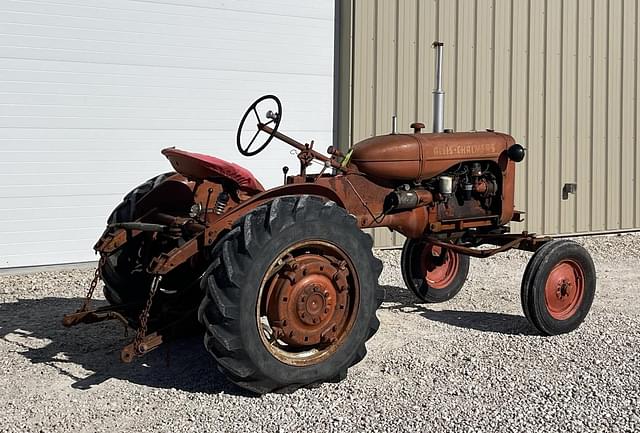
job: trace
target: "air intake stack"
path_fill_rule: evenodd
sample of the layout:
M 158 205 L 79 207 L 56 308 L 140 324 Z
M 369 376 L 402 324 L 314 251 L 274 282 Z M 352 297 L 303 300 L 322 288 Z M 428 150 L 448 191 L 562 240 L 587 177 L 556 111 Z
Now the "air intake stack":
M 442 76 L 443 54 L 443 49 L 444 43 L 437 41 L 432 44 L 436 51 L 435 66 L 435 84 L 433 92 L 433 133 L 440 133 L 444 132 L 444 91 L 442 88 Z

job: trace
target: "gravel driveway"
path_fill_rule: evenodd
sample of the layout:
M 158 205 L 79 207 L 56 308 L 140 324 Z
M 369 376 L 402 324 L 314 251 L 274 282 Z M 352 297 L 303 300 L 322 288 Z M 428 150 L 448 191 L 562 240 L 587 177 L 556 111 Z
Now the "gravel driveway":
M 347 380 L 285 395 L 250 396 L 226 381 L 202 346 L 201 338 L 189 338 L 153 352 L 134 365 L 123 365 L 118 362 L 119 350 L 127 341 L 119 324 L 110 322 L 67 329 L 60 325 L 63 313 L 77 309 L 93 271 L 88 269 L 0 276 L 0 432 L 123 431 L 154 432 L 205 431 L 326 432 L 395 431 L 514 431 L 640 431 L 640 236 L 628 235 L 581 240 L 594 257 L 599 277 L 595 303 L 583 326 L 567 336 L 539 337 L 520 312 L 519 282 L 530 254 L 514 251 L 486 260 L 472 259 L 469 280 L 457 299 L 441 305 L 416 304 L 401 280 L 398 251 L 379 251 L 386 265 L 381 280 L 388 292 L 380 311 L 381 329 L 370 342 L 366 359 L 350 370 Z

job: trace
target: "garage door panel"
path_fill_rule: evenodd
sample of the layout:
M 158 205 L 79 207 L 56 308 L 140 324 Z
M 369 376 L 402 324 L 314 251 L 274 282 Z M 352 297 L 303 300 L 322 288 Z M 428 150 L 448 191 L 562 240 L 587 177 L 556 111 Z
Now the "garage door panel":
M 62 83 L 68 82 L 76 84 L 81 83 L 109 85 L 118 87 L 123 86 L 143 86 L 148 87 L 159 86 L 164 88 L 178 87 L 184 89 L 193 89 L 194 85 L 208 88 L 213 87 L 230 91 L 228 84 L 254 84 L 267 85 L 268 83 L 280 85 L 283 83 L 281 74 L 262 71 L 231 71 L 193 68 L 189 69 L 170 67 L 165 68 L 134 65 L 59 62 L 39 59 L 4 59 L 0 65 L 0 74 L 13 71 L 20 71 L 19 75 L 2 76 L 3 80 L 31 81 L 24 78 L 27 73 L 37 73 L 35 83 L 43 82 Z M 299 74 L 294 74 L 289 71 L 288 75 L 295 75 L 295 80 L 289 80 L 286 87 L 292 91 L 299 91 L 316 81 L 322 85 L 331 84 L 332 76 L 312 69 Z M 239 86 L 237 90 L 242 90 Z
M 166 171 L 172 170 L 170 163 L 160 153 L 160 148 L 146 153 L 138 152 L 135 158 L 131 157 L 126 159 L 115 160 L 112 155 L 105 155 L 105 160 L 95 159 L 95 155 L 88 153 L 84 154 L 91 159 L 83 159 L 81 163 L 73 160 L 84 156 L 72 154 L 49 153 L 51 160 L 47 161 L 32 161 L 0 162 L 0 197 L 2 197 L 2 190 L 13 185 L 30 185 L 47 184 L 52 186 L 61 185 L 90 180 L 90 185 L 112 184 L 103 180 L 91 179 L 95 173 L 108 171 L 110 179 L 126 177 L 138 177 L 135 173 L 144 172 L 155 173 L 158 169 Z M 269 149 L 268 154 L 258 159 L 252 159 L 236 160 L 244 166 L 248 167 L 254 164 L 261 165 L 276 163 L 280 165 L 286 163 L 297 165 L 297 159 L 285 145 L 278 146 L 279 143 L 274 143 Z M 217 151 L 213 146 L 203 145 L 187 145 L 178 147 L 186 150 L 214 155 L 229 153 L 229 149 L 221 149 Z M 318 150 L 324 151 L 329 144 L 327 137 L 322 138 L 317 136 Z M 23 154 L 14 153 L 22 160 L 26 159 Z M 12 153 L 0 153 L 4 157 Z M 108 163 L 104 162 L 108 156 Z
M 159 153 L 161 149 L 172 146 L 190 148 L 195 146 L 202 147 L 208 147 L 207 153 L 215 152 L 215 145 L 207 140 L 191 138 L 184 143 L 163 138 L 145 141 L 138 139 L 123 139 L 97 140 L 93 138 L 78 138 L 76 139 L 45 140 L 39 141 L 31 139 L 0 140 L 0 157 L 4 162 L 33 161 L 33 154 L 37 154 L 37 161 L 64 161 L 74 157 L 81 158 L 85 161 L 102 161 L 106 159 L 114 159 L 114 154 L 124 154 L 120 160 L 153 161 L 157 166 L 157 160 L 164 160 L 164 156 Z M 62 142 L 64 144 L 65 150 L 58 150 Z M 20 150 L 20 146 L 29 148 L 29 150 Z M 203 130 L 201 132 L 210 134 L 210 131 Z M 228 146 L 234 146 L 232 141 Z
M 197 93 L 181 87 L 157 89 L 150 85 L 141 90 L 142 78 L 140 85 L 129 85 L 114 89 L 105 84 L 92 85 L 88 84 L 78 84 L 72 85 L 62 82 L 47 82 L 48 87 L 55 86 L 55 90 L 47 89 L 44 84 L 41 92 L 34 92 L 33 81 L 19 81 L 5 82 L 3 91 L 0 91 L 0 100 L 2 105 L 24 105 L 27 98 L 34 105 L 85 107 L 135 107 L 146 108 L 149 100 L 157 104 L 171 106 L 175 110 L 192 108 L 207 104 L 202 110 L 211 115 L 230 113 L 228 109 L 221 107 L 214 102 L 221 98 L 254 97 L 256 87 L 274 87 L 259 80 L 248 82 L 239 82 L 234 85 L 245 85 L 255 89 L 250 91 L 236 92 L 214 89 L 204 89 Z M 306 84 L 306 91 L 301 84 L 299 89 L 287 89 L 286 94 L 301 100 L 313 100 L 320 103 L 327 103 L 332 99 L 325 92 L 327 81 L 308 80 Z M 211 78 L 205 83 L 210 84 Z
M 0 52 L 3 56 L 18 58 L 31 58 L 67 61 L 76 61 L 79 57 L 85 61 L 111 63 L 134 64 L 161 66 L 169 66 L 174 64 L 174 60 L 180 60 L 184 66 L 197 68 L 205 66 L 215 69 L 216 65 L 224 64 L 223 70 L 248 70 L 274 72 L 300 72 L 305 67 L 327 67 L 317 63 L 317 55 L 323 55 L 321 47 L 306 50 L 299 54 L 295 65 L 282 65 L 276 61 L 289 49 L 300 50 L 304 49 L 294 44 L 279 43 L 253 47 L 248 50 L 240 51 L 238 46 L 243 43 L 239 41 L 217 41 L 225 44 L 225 48 L 205 47 L 181 47 L 176 54 L 177 46 L 168 46 L 146 43 L 133 43 L 105 42 L 59 38 L 8 36 L 4 36 L 0 40 Z M 237 53 L 243 53 L 240 58 Z
M 7 13 L 0 11 L 0 21 L 4 30 L 9 24 L 14 26 L 16 36 L 33 34 L 27 29 L 32 29 L 41 34 L 50 34 L 54 37 L 66 37 L 70 42 L 91 40 L 109 42 L 115 42 L 119 40 L 157 45 L 168 40 L 167 45 L 179 46 L 181 43 L 188 47 L 211 47 L 213 43 L 224 44 L 227 50 L 231 43 L 235 46 L 240 43 L 251 44 L 252 49 L 257 50 L 261 48 L 269 49 L 289 38 L 294 31 L 301 30 L 293 23 L 283 26 L 273 26 L 266 30 L 259 24 L 228 27 L 225 23 L 207 27 L 181 26 L 140 22 L 133 26 L 126 25 L 115 28 L 108 21 L 73 17 L 64 17 L 35 13 Z M 300 45 L 300 39 L 291 42 L 289 46 L 312 51 L 316 49 L 326 50 L 320 42 L 322 38 L 309 41 L 309 45 Z M 64 28 L 59 24 L 64 19 Z M 314 30 L 304 25 L 305 30 Z M 168 37 L 167 27 L 171 30 Z
M 25 196 L 15 197 L 10 200 L 0 199 L 0 213 L 3 223 L 10 220 L 30 218 L 37 219 L 47 215 L 50 210 L 54 208 L 65 209 L 69 217 L 73 217 L 79 209 L 84 207 L 90 208 L 95 215 L 102 215 L 106 218 L 111 210 L 121 201 L 126 192 L 121 192 L 103 193 L 99 194 L 94 191 L 91 195 L 73 195 L 67 196 L 61 195 L 47 196 L 34 198 Z
M 101 121 L 118 122 L 120 126 L 129 119 L 148 121 L 163 120 L 178 121 L 181 126 L 192 125 L 196 128 L 212 125 L 212 119 L 215 118 L 215 126 L 217 130 L 233 131 L 237 128 L 242 112 L 233 113 L 229 110 L 221 109 L 214 110 L 208 107 L 198 108 L 185 106 L 180 109 L 167 103 L 141 107 L 135 106 L 120 106 L 80 105 L 75 106 L 51 105 L 4 104 L 0 103 L 0 118 L 8 119 L 17 118 L 32 118 L 36 123 L 48 119 L 74 119 L 79 117 L 83 119 L 83 126 L 89 126 L 85 122 Z M 295 124 L 306 119 L 317 116 L 314 111 L 297 111 L 290 113 L 286 112 L 286 122 Z M 18 123 L 13 125 L 7 121 L 7 127 L 17 127 Z M 145 127 L 145 122 L 140 122 L 137 127 Z M 171 126 L 171 122 L 164 125 Z M 327 120 L 325 115 L 323 121 Z
M 107 132 L 103 130 L 83 129 L 67 130 L 69 138 L 39 138 L 32 136 L 22 138 L 0 139 L 0 162 L 34 161 L 34 154 L 38 154 L 36 161 L 44 162 L 51 161 L 55 156 L 56 160 L 65 160 L 72 154 L 77 154 L 85 161 L 102 161 L 107 157 L 116 161 L 115 155 L 121 154 L 119 160 L 153 161 L 157 164 L 167 160 L 159 152 L 164 148 L 174 146 L 188 150 L 197 148 L 199 152 L 222 156 L 227 155 L 236 162 L 247 160 L 236 151 L 235 136 L 236 128 L 226 131 L 224 136 L 212 138 L 209 130 L 190 130 L 188 136 L 182 130 L 111 130 Z M 314 139 L 321 151 L 331 144 L 331 135 L 319 130 L 303 130 L 290 129 L 286 127 L 290 122 L 283 121 L 282 131 L 302 141 Z M 270 149 L 276 148 L 291 149 L 283 142 L 274 142 Z M 34 131 L 28 128 L 19 130 L 10 129 L 12 134 Z M 123 132 L 130 132 L 132 137 L 110 137 Z M 319 118 L 313 118 L 307 121 L 319 124 Z M 50 130 L 52 135 L 61 132 L 60 130 Z M 108 135 L 109 138 L 100 139 L 100 135 Z M 37 130 L 44 133 L 49 130 Z M 149 138 L 140 138 L 147 134 Z M 257 159 L 263 159 L 263 153 Z
M 309 19 L 316 19 L 333 20 L 333 10 L 316 1 L 308 0 L 278 0 L 278 8 L 272 8 L 269 12 L 260 10 L 256 5 L 256 1 L 246 0 L 235 0 L 231 3 L 227 0 L 179 0 L 173 1 L 151 0 L 111 0 L 107 3 L 102 0 L 83 0 L 81 4 L 82 8 L 91 8 L 103 10 L 108 9 L 118 10 L 139 11 L 158 14 L 175 14 L 180 10 L 197 11 L 201 9 L 242 12 L 261 14 L 279 15 Z M 36 3 L 41 4 L 55 5 L 78 6 L 78 0 L 18 0 L 14 2 L 30 4 Z
M 311 92 L 306 92 L 302 89 L 284 89 L 284 86 L 277 86 L 259 81 L 239 83 L 235 85 L 244 85 L 246 90 L 240 90 L 236 92 L 212 87 L 203 87 L 201 92 L 197 92 L 192 89 L 178 88 L 160 88 L 160 86 L 121 86 L 113 87 L 106 84 L 91 85 L 50 82 L 40 83 L 6 80 L 0 87 L 0 94 L 7 95 L 13 95 L 14 101 L 19 104 L 33 97 L 60 104 L 65 100 L 62 98 L 80 100 L 89 107 L 94 97 L 98 105 L 104 101 L 111 100 L 107 106 L 133 104 L 147 109 L 149 103 L 172 105 L 175 101 L 180 101 L 186 108 L 202 105 L 211 108 L 207 110 L 232 113 L 229 109 L 221 108 L 217 101 L 225 100 L 253 100 L 257 94 L 272 93 L 278 92 L 290 95 L 290 99 L 294 99 L 302 101 L 312 101 L 325 104 L 331 100 L 330 96 L 319 90 L 327 88 L 327 81 L 311 81 L 306 84 Z M 9 97 L 3 100 L 9 102 Z M 295 76 L 289 79 L 295 80 Z
M 42 206 L 40 201 L 37 202 L 31 201 L 22 208 L 0 209 L 0 219 L 4 220 L 8 231 L 17 231 L 16 227 L 23 227 L 27 224 L 55 224 L 55 227 L 71 218 L 76 219 L 84 219 L 93 221 L 93 227 L 100 226 L 106 222 L 107 215 L 98 215 L 98 211 L 104 208 L 105 204 L 109 204 L 120 197 L 115 197 L 112 199 L 106 200 L 99 205 L 94 205 L 90 206 L 85 203 L 80 206 Z
M 88 26 L 85 20 L 83 27 L 76 27 L 66 24 L 62 27 L 59 20 L 52 20 L 50 16 L 38 14 L 27 14 L 31 18 L 28 24 L 19 21 L 25 21 L 25 14 L 21 13 L 10 14 L 0 13 L 3 22 L 2 33 L 7 37 L 5 45 L 24 45 L 25 40 L 30 44 L 45 43 L 55 47 L 62 40 L 69 42 L 79 42 L 78 48 L 84 47 L 95 48 L 91 43 L 99 43 L 101 46 L 119 48 L 113 44 L 122 44 L 124 48 L 131 46 L 150 46 L 165 50 L 175 47 L 186 48 L 215 49 L 217 43 L 225 41 L 225 49 L 239 49 L 248 52 L 246 45 L 248 42 L 252 50 L 257 52 L 277 47 L 289 46 L 310 51 L 316 49 L 326 49 L 320 40 L 306 42 L 302 39 L 295 40 L 288 38 L 291 28 L 296 26 L 295 22 L 289 23 L 289 27 L 282 32 L 282 28 L 269 29 L 269 34 L 264 38 L 256 38 L 255 34 L 265 34 L 265 30 L 260 27 L 255 27 L 255 23 L 247 23 L 246 25 L 230 26 L 225 22 L 221 21 L 201 29 L 185 28 L 181 31 L 174 31 L 169 34 L 161 28 L 159 32 L 148 31 L 145 26 L 154 24 L 144 23 L 131 27 L 98 27 Z M 247 25 L 251 25 L 252 31 L 246 32 Z M 79 39 L 78 30 L 82 30 L 82 37 Z M 9 41 L 22 41 L 19 43 L 9 43 Z M 36 41 L 39 37 L 44 41 Z M 320 26 L 327 26 L 326 22 Z
M 141 23 L 135 26 L 112 26 L 94 22 L 89 25 L 87 21 L 76 17 L 77 26 L 67 22 L 62 26 L 59 19 L 54 19 L 48 15 L 0 12 L 0 19 L 3 24 L 2 33 L 13 37 L 46 38 L 102 42 L 107 43 L 120 42 L 126 45 L 147 44 L 158 46 L 184 46 L 192 48 L 212 48 L 217 43 L 223 41 L 236 47 L 243 43 L 250 43 L 253 50 L 269 49 L 287 42 L 291 27 L 284 29 L 278 27 L 271 29 L 266 38 L 255 38 L 256 34 L 266 34 L 262 27 L 233 26 L 223 23 L 202 28 L 184 27 L 173 27 L 171 34 L 167 34 L 163 25 L 148 23 Z M 306 41 L 299 39 L 290 41 L 292 47 L 299 47 L 308 51 L 324 48 L 321 40 Z M 82 38 L 78 37 L 78 30 L 82 30 Z
M 54 242 L 44 245 L 34 245 L 34 244 L 16 247 L 13 247 L 11 254 L 0 256 L 0 268 L 31 266 L 35 263 L 46 264 L 51 263 L 51 256 L 56 256 L 56 263 L 71 263 L 78 262 L 77 257 L 81 256 L 86 248 L 85 244 L 90 240 L 83 239 L 81 240 L 75 240 L 68 242 Z M 93 256 L 93 260 L 97 260 L 97 256 Z
M 152 141 L 164 138 L 167 141 L 173 141 L 186 138 L 183 130 L 173 130 L 169 129 L 157 130 L 131 129 L 133 130 L 121 129 L 111 130 L 106 137 L 104 131 L 93 129 L 84 129 L 78 128 L 69 130 L 60 128 L 50 130 L 13 128 L 8 128 L 3 131 L 4 133 L 0 141 L 5 141 L 29 139 L 42 141 L 47 140 L 57 141 L 74 140 L 99 139 L 106 142 L 111 141 L 132 139 L 130 140 Z M 207 131 L 194 130 L 190 132 L 188 138 L 203 139 L 212 138 L 211 133 Z
M 0 185 L 0 196 L 4 200 L 25 196 L 35 198 L 56 196 L 62 198 L 80 195 L 87 195 L 115 190 L 124 191 L 133 186 L 127 182 L 115 182 L 95 183 L 89 179 L 90 183 L 70 183 L 64 184 L 60 183 L 54 184 L 47 183 L 38 185 L 28 185 L 24 184 L 17 188 L 13 186 Z
M 165 117 L 151 115 L 147 117 L 141 116 L 136 118 L 123 116 L 115 117 L 65 116 L 53 114 L 49 116 L 28 116 L 10 115 L 0 116 L 0 128 L 29 128 L 52 129 L 60 128 L 65 129 L 153 129 L 160 130 L 166 128 L 175 130 L 179 129 L 186 130 L 200 129 L 223 133 L 231 139 L 238 127 L 238 120 L 226 119 L 221 119 L 215 123 L 210 119 L 203 118 Z M 331 115 L 316 116 L 312 119 L 305 117 L 303 113 L 294 113 L 287 115 L 287 123 L 292 123 L 296 121 L 326 121 Z M 289 133 L 311 131 L 307 129 L 286 129 Z M 234 143 L 233 139 L 224 142 Z
M 304 41 L 269 35 L 263 39 L 249 38 L 241 31 L 218 28 L 214 26 L 209 30 L 206 38 L 167 37 L 166 35 L 154 35 L 138 36 L 146 34 L 140 32 L 102 31 L 83 30 L 82 38 L 78 38 L 77 31 L 51 26 L 43 26 L 35 31 L 17 26 L 2 26 L 2 46 L 28 47 L 35 46 L 50 49 L 68 49 L 71 45 L 75 51 L 99 51 L 103 52 L 152 55 L 174 55 L 177 47 L 180 51 L 181 56 L 203 58 L 210 56 L 226 56 L 240 51 L 246 54 L 264 58 L 266 54 L 285 49 L 303 50 L 303 58 L 313 59 L 312 54 L 318 50 L 326 50 L 325 45 L 317 42 L 305 45 Z M 224 43 L 224 48 L 218 48 L 219 43 Z M 8 33 L 13 27 L 16 32 Z
M 36 225 L 29 223 L 18 223 L 12 224 L 13 231 L 9 231 L 9 227 L 0 228 L 0 235 L 8 245 L 20 245 L 28 239 L 30 241 L 35 240 L 38 242 L 54 242 L 61 238 L 76 238 L 89 239 L 95 235 L 95 226 L 104 224 L 103 220 L 82 218 L 74 219 L 74 226 L 62 229 L 56 226 L 52 223 L 48 223 L 43 221 L 39 221 L 40 224 Z
M 178 54 L 172 56 L 168 54 L 163 56 L 158 55 L 97 51 L 93 52 L 67 49 L 49 49 L 37 47 L 9 47 L 0 45 L 0 57 L 35 59 L 72 62 L 76 61 L 109 64 L 126 64 L 139 66 L 170 67 L 178 60 L 183 68 L 202 68 L 227 71 L 235 71 L 246 70 L 256 72 L 264 71 L 273 73 L 302 74 L 319 66 L 308 56 L 301 57 L 300 61 L 289 65 L 283 65 L 279 56 L 269 57 L 265 55 L 259 56 L 238 57 L 235 53 L 222 53 L 215 58 L 208 57 L 206 58 L 190 57 Z M 220 66 L 220 61 L 225 61 L 224 66 Z M 315 53 L 320 56 L 323 53 Z
M 327 30 L 333 30 L 332 20 L 300 20 L 272 15 L 265 21 L 260 14 L 242 14 L 217 10 L 204 16 L 156 14 L 145 12 L 117 11 L 105 9 L 71 7 L 66 15 L 59 10 L 65 6 L 55 5 L 18 3 L 19 13 L 0 12 L 0 22 L 12 23 L 17 19 L 29 17 L 32 24 L 62 24 L 75 28 L 77 33 L 76 40 L 16 35 L 9 35 L 2 39 L 2 54 L 9 57 L 73 61 L 83 61 L 132 64 L 175 65 L 170 58 L 180 58 L 184 66 L 210 64 L 219 59 L 226 65 L 225 69 L 246 70 L 248 65 L 254 64 L 258 71 L 283 71 L 299 65 L 311 65 L 324 66 L 317 60 L 324 54 L 331 54 L 332 46 L 317 44 Z M 150 39 L 147 43 L 138 43 L 136 37 L 132 35 L 130 43 L 121 43 L 119 47 L 107 39 L 88 40 L 74 21 L 81 21 L 85 27 L 93 27 L 101 22 L 121 24 L 115 29 L 128 28 L 126 23 L 133 23 L 137 32 L 157 32 L 162 35 L 177 33 L 184 31 L 191 33 L 200 26 L 207 33 L 201 39 L 211 41 L 212 48 L 165 44 Z M 302 32 L 317 36 L 309 46 L 297 45 L 308 38 L 291 38 L 290 35 Z M 286 56 L 288 48 L 296 50 L 297 62 L 277 62 L 281 56 Z M 251 40 L 239 40 L 230 33 L 242 31 L 240 29 L 252 29 L 244 32 Z M 38 40 L 16 41 L 24 37 Z M 72 15 L 87 12 L 84 16 Z M 208 52 L 211 48 L 216 52 Z
M 230 6 L 228 1 L 222 0 L 195 0 L 173 1 L 151 0 L 136 0 L 135 3 L 162 5 L 166 7 L 165 12 L 176 13 L 176 8 L 180 8 L 185 10 L 193 8 L 214 10 L 218 10 L 231 7 L 235 11 L 239 11 L 252 13 L 256 13 L 255 2 L 243 0 L 235 1 Z M 296 0 L 283 0 L 278 2 L 278 8 L 271 8 L 269 14 L 278 15 L 289 17 L 310 18 L 328 20 L 333 20 L 332 10 L 322 6 L 322 2 L 307 0 L 298 1 Z M 98 0 L 92 0 L 94 3 Z
M 134 119 L 122 117 L 123 118 L 98 118 L 84 117 L 79 115 L 73 117 L 51 116 L 38 117 L 18 116 L 0 116 L 0 128 L 14 127 L 23 128 L 59 128 L 70 129 L 76 127 L 83 128 L 104 129 L 129 128 L 134 129 L 138 127 L 145 129 L 160 129 L 167 127 L 174 129 L 180 127 L 187 130 L 197 128 L 203 125 L 200 120 L 188 119 L 176 119 L 158 118 L 148 119 L 144 118 Z
M 324 7 L 318 8 L 326 13 L 323 17 L 305 16 L 303 11 L 313 11 L 314 9 L 304 8 L 305 3 L 309 5 L 310 1 L 295 2 L 264 5 L 256 1 L 247 2 L 244 9 L 236 8 L 238 2 L 227 2 L 216 7 L 207 2 L 200 5 L 190 5 L 183 0 L 173 2 L 137 1 L 124 2 L 119 5 L 109 2 L 87 7 L 85 2 L 9 1 L 3 8 L 3 14 L 17 14 L 46 17 L 58 17 L 57 23 L 68 23 L 72 27 L 76 24 L 81 27 L 93 27 L 102 24 L 106 28 L 120 28 L 127 29 L 129 25 L 137 29 L 147 24 L 162 24 L 172 31 L 181 27 L 208 29 L 212 26 L 234 30 L 250 25 L 248 33 L 263 32 L 270 26 L 278 26 L 284 29 L 286 25 L 304 24 L 312 29 L 333 21 L 333 8 Z M 37 18 L 32 18 L 31 22 L 38 22 Z
M 79 212 L 71 218 L 69 216 L 55 217 L 49 214 L 40 214 L 41 218 L 19 219 L 14 220 L 0 228 L 0 235 L 6 243 L 17 243 L 24 242 L 26 238 L 25 235 L 29 235 L 29 238 L 35 238 L 39 240 L 54 240 L 59 239 L 61 234 L 66 233 L 69 235 L 75 232 L 79 235 L 84 232 L 87 237 L 95 234 L 95 227 L 106 226 L 106 217 L 92 215 L 84 216 Z M 68 221 L 73 222 L 73 227 L 69 227 Z M 61 231 L 60 226 L 66 227 Z
M 138 1 L 58 0 L 38 1 L 4 1 L 0 6 L 0 224 L 0 267 L 92 260 L 91 246 L 104 227 L 105 218 L 127 191 L 156 174 L 172 170 L 167 160 L 158 152 L 171 145 L 237 162 L 253 171 L 266 187 L 282 184 L 282 166 L 298 167 L 298 162 L 288 146 L 274 142 L 269 151 L 256 158 L 241 158 L 235 147 L 235 133 L 241 116 L 248 105 L 260 95 L 272 92 L 280 97 L 285 108 L 281 130 L 303 142 L 315 140 L 317 149 L 323 151 L 332 143 L 333 103 L 333 2 L 287 1 L 275 5 L 257 1 Z
M 113 161 L 108 162 L 92 160 L 83 161 L 81 165 L 76 162 L 69 162 L 68 156 L 66 161 L 32 162 L 24 162 L 12 164 L 4 162 L 0 163 L 0 178 L 2 182 L 0 189 L 12 185 L 61 184 L 65 184 L 73 182 L 82 182 L 93 177 L 96 172 L 102 172 L 108 170 L 112 178 L 120 177 L 124 174 L 158 169 L 158 165 L 154 158 Z M 54 157 L 62 159 L 65 155 L 57 155 Z M 100 184 L 95 181 L 90 182 L 94 185 Z M 167 163 L 167 170 L 172 167 Z M 70 158 L 78 157 L 75 155 Z

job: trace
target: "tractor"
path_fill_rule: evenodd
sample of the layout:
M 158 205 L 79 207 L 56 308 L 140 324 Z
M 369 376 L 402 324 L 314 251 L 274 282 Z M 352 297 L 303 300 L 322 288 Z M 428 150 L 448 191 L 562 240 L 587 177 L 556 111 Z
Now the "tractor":
M 370 137 L 343 152 L 332 145 L 325 155 L 279 131 L 284 112 L 279 98 L 269 94 L 258 99 L 244 113 L 237 132 L 237 149 L 243 156 L 256 156 L 276 139 L 295 148 L 300 166 L 298 175 L 284 175 L 284 185 L 266 190 L 247 169 L 215 157 L 172 148 L 161 151 L 175 170 L 158 176 L 130 191 L 108 217 L 107 226 L 94 248 L 101 258 L 86 299 L 80 310 L 63 317 L 64 326 L 115 319 L 136 330 L 134 338 L 121 352 L 121 360 L 128 363 L 159 346 L 165 340 L 188 332 L 204 332 L 204 343 L 219 368 L 232 382 L 255 393 L 282 392 L 346 378 L 347 370 L 366 356 L 365 344 L 380 327 L 375 313 L 385 297 L 378 280 L 383 265 L 372 253 L 372 238 L 361 229 L 384 227 L 406 236 L 400 260 L 403 279 L 419 302 L 438 303 L 452 299 L 464 286 L 471 257 L 483 258 L 514 248 L 534 252 L 522 278 L 521 299 L 525 316 L 542 335 L 554 335 L 572 331 L 584 321 L 594 297 L 596 281 L 594 265 L 588 252 L 575 242 L 526 233 L 510 233 L 509 222 L 523 219 L 523 213 L 514 209 L 515 165 L 524 159 L 526 150 L 509 135 L 493 131 L 455 132 L 443 129 L 444 93 L 441 88 L 442 43 L 434 43 L 437 52 L 433 132 L 423 132 L 424 124 L 412 123 L 413 133 L 397 133 L 394 119 L 391 134 Z M 108 306 L 93 309 L 89 301 L 101 277 Z M 312 162 L 321 163 L 321 172 L 309 173 Z

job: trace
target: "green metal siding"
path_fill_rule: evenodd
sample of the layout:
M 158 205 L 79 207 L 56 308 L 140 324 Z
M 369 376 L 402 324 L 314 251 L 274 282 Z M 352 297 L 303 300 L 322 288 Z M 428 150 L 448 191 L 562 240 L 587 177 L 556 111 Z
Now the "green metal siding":
M 397 114 L 399 131 L 410 131 L 409 123 L 421 121 L 431 128 L 431 89 L 433 85 L 433 40 L 445 42 L 444 86 L 446 93 L 445 126 L 460 131 L 490 128 L 510 133 L 529 150 L 525 162 L 518 165 L 516 185 L 516 207 L 527 212 L 525 224 L 514 224 L 513 229 L 550 234 L 566 234 L 615 231 L 640 228 L 640 190 L 637 179 L 640 168 L 640 154 L 637 150 L 638 90 L 638 1 L 630 0 L 354 0 L 340 3 L 349 12 L 349 19 L 341 22 L 350 38 L 339 37 L 351 54 L 340 79 L 349 83 L 349 95 L 338 103 L 343 109 L 338 126 L 342 142 L 353 143 L 370 136 L 390 132 L 392 114 Z M 375 232 L 376 246 L 397 245 L 402 239 L 385 230 Z M 577 194 L 561 201 L 561 192 L 564 183 L 577 183 Z

